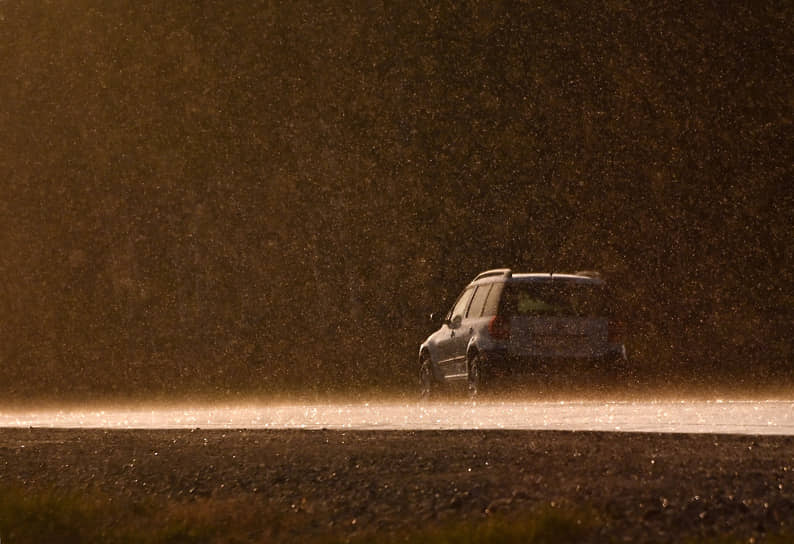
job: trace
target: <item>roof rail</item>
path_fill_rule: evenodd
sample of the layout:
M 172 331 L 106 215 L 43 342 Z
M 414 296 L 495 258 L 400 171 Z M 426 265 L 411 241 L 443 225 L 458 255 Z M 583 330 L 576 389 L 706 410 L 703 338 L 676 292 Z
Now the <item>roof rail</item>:
M 595 270 L 581 270 L 575 272 L 575 275 L 588 277 L 596 279 L 601 279 L 602 275 L 599 271 Z
M 499 269 L 493 269 L 485 271 L 477 275 L 472 281 L 476 281 L 483 278 L 490 277 L 499 276 L 512 277 L 512 270 L 508 268 L 501 268 Z

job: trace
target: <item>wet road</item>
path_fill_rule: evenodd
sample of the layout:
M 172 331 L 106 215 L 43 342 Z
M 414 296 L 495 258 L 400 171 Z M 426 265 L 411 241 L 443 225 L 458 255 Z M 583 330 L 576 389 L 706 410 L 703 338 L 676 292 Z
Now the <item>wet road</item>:
M 37 410 L 0 409 L 0 427 L 173 429 L 188 428 L 218 429 L 318 429 L 359 430 L 449 430 L 474 429 L 607 431 L 632 432 L 751 434 L 756 435 L 794 435 L 794 400 L 727 400 L 601 401 L 508 402 L 473 402 L 385 403 L 375 402 L 308 404 L 177 405 L 141 407 L 102 407 Z

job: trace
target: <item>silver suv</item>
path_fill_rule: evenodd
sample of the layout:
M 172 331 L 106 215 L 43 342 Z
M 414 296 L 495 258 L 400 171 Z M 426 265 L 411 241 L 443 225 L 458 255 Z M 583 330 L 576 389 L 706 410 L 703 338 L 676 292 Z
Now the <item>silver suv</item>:
M 577 368 L 604 369 L 607 373 L 626 372 L 626 351 L 623 341 L 623 325 L 613 316 L 612 303 L 604 282 L 597 273 L 587 272 L 572 274 L 526 273 L 514 274 L 509 268 L 483 271 L 468 284 L 441 322 L 440 327 L 421 344 L 419 352 L 420 376 L 423 396 L 429 396 L 438 385 L 458 382 L 466 384 L 470 394 L 475 397 L 497 379 L 506 376 L 548 374 L 571 362 Z

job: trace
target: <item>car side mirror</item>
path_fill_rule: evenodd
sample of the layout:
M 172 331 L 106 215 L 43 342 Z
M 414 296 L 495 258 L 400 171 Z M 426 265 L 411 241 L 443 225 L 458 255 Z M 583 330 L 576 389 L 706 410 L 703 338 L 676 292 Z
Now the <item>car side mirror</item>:
M 462 320 L 462 316 L 460 315 L 456 315 L 452 320 L 448 322 L 449 327 L 452 329 L 456 329 L 456 328 L 460 327 Z
M 443 321 L 442 315 L 436 312 L 434 312 L 429 315 L 429 320 L 431 325 L 435 327 L 437 327 L 441 325 Z

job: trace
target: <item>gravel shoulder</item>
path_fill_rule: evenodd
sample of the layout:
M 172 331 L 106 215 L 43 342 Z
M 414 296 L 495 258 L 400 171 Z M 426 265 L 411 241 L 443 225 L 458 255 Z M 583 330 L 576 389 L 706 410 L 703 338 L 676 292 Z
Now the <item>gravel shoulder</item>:
M 187 430 L 132 430 L 0 429 L 0 487 L 94 492 L 138 501 L 153 498 L 177 502 L 242 500 L 251 506 L 290 517 L 291 538 L 330 532 L 346 537 L 406 533 L 421 527 L 525 515 L 542 509 L 557 508 L 597 512 L 597 539 L 662 541 L 730 535 L 743 539 L 792 533 L 794 518 L 794 437 L 714 435 L 630 434 L 591 432 L 483 431 L 409 431 Z

